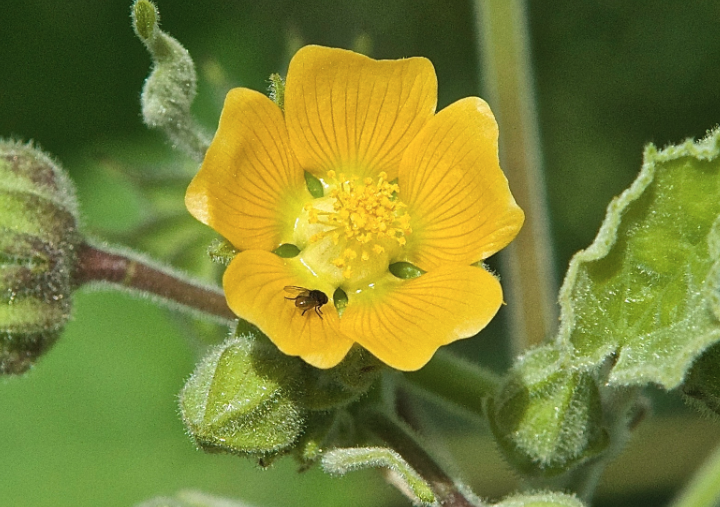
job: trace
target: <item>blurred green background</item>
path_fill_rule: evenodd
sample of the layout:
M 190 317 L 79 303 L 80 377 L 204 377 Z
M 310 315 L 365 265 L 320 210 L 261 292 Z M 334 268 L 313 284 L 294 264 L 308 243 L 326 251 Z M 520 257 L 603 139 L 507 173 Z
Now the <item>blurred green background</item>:
M 197 488 L 267 506 L 407 505 L 375 472 L 361 472 L 341 480 L 313 471 L 299 475 L 289 460 L 261 472 L 246 460 L 224 456 L 208 456 L 194 450 L 177 416 L 176 395 L 196 362 L 198 348 L 174 319 L 145 301 L 132 300 L 122 294 L 82 293 L 76 297 L 74 318 L 59 344 L 25 378 L 0 380 L 0 505 L 16 507 L 125 506 L 182 488 Z M 611 197 L 622 191 L 638 173 L 644 143 L 664 144 L 702 135 L 720 120 L 720 2 L 638 1 L 573 2 L 538 0 L 529 4 L 533 57 L 548 194 L 559 274 L 564 272 L 571 253 L 591 243 Z M 118 233 L 142 223 L 147 209 L 124 172 L 150 173 L 170 154 L 160 135 L 146 131 L 139 116 L 139 95 L 150 59 L 130 28 L 130 2 L 75 0 L 61 2 L 4 0 L 0 38 L 0 135 L 34 140 L 64 163 L 77 183 L 88 231 Z M 196 113 L 210 130 L 218 118 L 224 90 L 232 84 L 265 90 L 270 72 L 284 72 L 293 48 L 308 42 L 350 48 L 361 43 L 377 59 L 426 55 L 437 68 L 441 107 L 481 89 L 474 15 L 471 2 L 431 0 L 357 0 L 353 2 L 272 0 L 186 2 L 159 0 L 163 28 L 180 40 L 195 58 L 201 75 Z M 642 427 L 626 457 L 607 473 L 597 505 L 662 505 L 718 439 L 720 425 L 690 416 L 673 399 L 658 411 L 666 415 Z M 478 426 L 454 419 L 437 423 L 449 437 L 444 444 L 458 456 L 458 467 L 482 497 L 506 494 L 513 486 L 512 476 Z M 484 357 L 502 350 L 473 339 L 461 349 L 492 365 L 507 365 L 508 357 Z M 169 194 L 181 203 L 181 186 Z

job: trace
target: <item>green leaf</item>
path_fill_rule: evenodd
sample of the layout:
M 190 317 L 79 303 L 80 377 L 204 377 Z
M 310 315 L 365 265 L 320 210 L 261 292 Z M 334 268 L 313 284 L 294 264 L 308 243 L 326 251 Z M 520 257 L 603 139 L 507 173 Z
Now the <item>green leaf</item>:
M 671 390 L 680 383 L 695 358 L 705 349 L 720 339 L 719 311 L 720 257 L 720 163 L 719 154 L 720 130 L 715 130 L 697 144 L 691 141 L 659 151 L 652 145 L 646 147 L 644 165 L 636 181 L 622 194 L 611 202 L 604 222 L 593 244 L 573 257 L 560 294 L 562 321 L 556 344 L 573 351 L 573 362 L 576 366 L 597 367 L 609 356 L 615 354 L 616 358 L 608 379 L 610 385 L 638 385 L 653 382 Z

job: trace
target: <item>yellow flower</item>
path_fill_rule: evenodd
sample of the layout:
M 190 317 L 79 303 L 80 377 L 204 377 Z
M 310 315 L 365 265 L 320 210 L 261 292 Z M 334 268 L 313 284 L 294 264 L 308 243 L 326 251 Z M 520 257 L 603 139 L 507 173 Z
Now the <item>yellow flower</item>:
M 307 45 L 292 58 L 287 75 L 284 113 L 266 95 L 240 87 L 228 93 L 217 132 L 200 170 L 186 192 L 186 206 L 197 219 L 215 229 L 240 250 L 225 272 L 223 283 L 229 305 L 238 316 L 258 326 L 285 354 L 298 356 L 318 368 L 330 368 L 341 361 L 355 342 L 384 362 L 399 370 L 415 370 L 427 363 L 439 346 L 476 334 L 493 318 L 503 301 L 499 280 L 476 264 L 506 246 L 517 234 L 525 217 L 511 195 L 497 156 L 498 128 L 487 103 L 476 97 L 461 99 L 436 114 L 437 82 L 432 64 L 425 58 L 379 61 L 345 50 Z M 409 262 L 426 272 L 414 279 L 400 279 L 388 272 L 390 263 Z M 305 172 L 321 180 L 325 195 L 314 199 L 307 188 Z M 301 252 L 294 258 L 282 258 L 272 252 L 282 244 L 294 244 Z M 324 306 L 299 288 L 322 292 L 330 300 Z M 346 305 L 336 305 L 340 289 L 347 295 Z

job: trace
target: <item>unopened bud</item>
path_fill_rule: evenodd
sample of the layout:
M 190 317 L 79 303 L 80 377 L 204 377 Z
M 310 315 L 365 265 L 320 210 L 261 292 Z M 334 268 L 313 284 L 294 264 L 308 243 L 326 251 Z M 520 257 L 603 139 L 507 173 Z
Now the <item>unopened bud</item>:
M 73 186 L 61 168 L 41 151 L 28 144 L 0 140 L 0 374 L 20 374 L 27 370 L 57 339 L 69 317 L 77 248 L 81 241 L 77 228 L 77 206 Z
M 177 40 L 161 30 L 158 25 L 159 16 L 156 6 L 148 0 L 136 0 L 132 10 L 133 25 L 136 33 L 148 50 L 153 60 L 153 70 L 144 85 L 141 98 L 144 122 L 150 127 L 162 130 L 168 137 L 174 147 L 181 150 L 198 161 L 202 161 L 210 140 L 208 135 L 197 125 L 191 114 L 190 109 L 196 94 L 197 78 L 194 63 L 188 52 Z
M 694 363 L 683 384 L 682 389 L 683 393 L 691 404 L 702 411 L 710 412 L 720 416 L 720 344 L 715 344 L 705 351 Z
M 491 428 L 508 460 L 524 473 L 549 476 L 564 472 L 601 452 L 607 444 L 608 437 L 602 423 L 602 409 L 600 396 L 594 377 L 586 371 L 564 369 L 558 352 L 549 347 L 532 350 L 516 365 L 498 395 L 489 401 L 488 412 Z
M 200 447 L 209 452 L 222 452 L 251 456 L 263 459 L 281 454 L 294 444 L 304 429 L 305 413 L 296 400 L 295 387 L 303 364 L 297 359 L 283 354 L 263 336 L 239 336 L 230 339 L 210 352 L 199 365 L 181 393 L 180 403 L 183 419 L 191 434 Z
M 358 399 L 369 390 L 383 369 L 383 364 L 373 356 L 360 347 L 353 347 L 343 361 L 334 368 L 326 369 L 319 369 L 303 363 L 301 387 L 298 391 L 298 397 L 304 408 L 310 411 L 325 411 L 346 406 Z

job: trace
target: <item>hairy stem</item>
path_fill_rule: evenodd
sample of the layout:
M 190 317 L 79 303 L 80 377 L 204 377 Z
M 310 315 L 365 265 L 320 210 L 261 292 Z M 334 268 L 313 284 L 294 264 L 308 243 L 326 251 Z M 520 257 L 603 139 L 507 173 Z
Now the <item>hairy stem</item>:
M 678 497 L 669 507 L 712 507 L 720 504 L 720 446 L 711 455 Z
M 108 250 L 85 243 L 78 250 L 78 263 L 73 281 L 79 286 L 98 282 L 124 288 L 136 293 L 155 296 L 173 308 L 182 309 L 208 316 L 225 323 L 237 318 L 227 305 L 222 289 L 193 281 L 178 273 L 156 266 L 132 253 Z
M 557 320 L 555 302 L 557 290 L 553 264 L 553 257 L 543 175 L 541 167 L 541 153 L 530 59 L 530 44 L 525 0 L 475 0 L 484 92 L 497 117 L 500 130 L 500 159 L 517 202 L 525 210 L 526 216 L 524 227 L 509 248 L 504 251 L 502 259 L 509 283 L 508 298 L 514 354 L 518 354 L 528 347 L 539 343 L 551 333 Z
M 495 374 L 476 365 L 463 360 L 443 350 L 437 352 L 431 361 L 423 368 L 415 372 L 405 373 L 404 378 L 414 386 L 420 388 L 424 391 L 480 417 L 484 417 L 483 402 L 485 398 L 494 394 L 498 387 L 499 379 Z
M 452 478 L 446 474 L 443 470 L 400 422 L 378 411 L 373 410 L 363 414 L 363 420 L 372 433 L 384 441 L 404 459 L 429 484 L 436 496 L 439 504 L 448 507 L 474 507 L 474 505 L 463 493 Z

